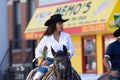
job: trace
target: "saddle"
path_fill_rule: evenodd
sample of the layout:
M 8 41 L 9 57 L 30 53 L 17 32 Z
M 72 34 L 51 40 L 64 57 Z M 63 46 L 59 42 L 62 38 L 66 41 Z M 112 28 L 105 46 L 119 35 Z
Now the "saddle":
M 53 70 L 53 64 L 51 64 L 48 68 L 48 70 L 43 77 L 42 80 L 46 80 L 46 79 Z

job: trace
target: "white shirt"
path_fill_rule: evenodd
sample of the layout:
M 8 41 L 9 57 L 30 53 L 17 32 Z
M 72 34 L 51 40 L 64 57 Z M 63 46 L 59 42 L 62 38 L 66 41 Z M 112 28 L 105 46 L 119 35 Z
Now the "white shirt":
M 35 53 L 35 58 L 42 57 L 43 56 L 42 53 L 44 49 L 45 45 L 47 48 L 47 53 L 46 57 L 54 58 L 53 57 L 53 56 L 51 52 L 51 46 L 53 48 L 56 53 L 58 50 L 63 50 L 63 45 L 65 45 L 67 49 L 70 54 L 70 58 L 73 56 L 74 52 L 74 48 L 72 43 L 71 38 L 69 34 L 64 32 L 61 32 L 59 40 L 59 42 L 55 40 L 53 35 L 50 36 L 46 36 L 46 35 L 42 38 L 40 42 L 36 48 Z

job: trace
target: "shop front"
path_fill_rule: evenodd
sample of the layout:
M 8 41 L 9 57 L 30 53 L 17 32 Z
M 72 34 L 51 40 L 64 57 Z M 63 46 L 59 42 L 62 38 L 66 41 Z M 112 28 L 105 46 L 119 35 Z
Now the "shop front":
M 64 24 L 64 31 L 69 33 L 71 35 L 75 50 L 74 56 L 71 59 L 73 67 L 77 70 L 77 72 L 81 74 L 84 73 L 89 73 L 102 74 L 104 73 L 103 58 L 104 53 L 109 43 L 115 40 L 115 39 L 112 35 L 113 31 L 117 29 L 116 28 L 114 22 L 114 14 L 116 13 L 120 13 L 120 8 L 119 10 L 120 4 L 119 6 L 120 2 L 119 0 L 87 0 L 83 1 L 67 2 L 61 4 L 46 6 L 37 8 L 32 18 L 25 31 L 25 39 L 39 39 L 42 35 L 43 34 L 46 27 L 44 26 L 44 22 L 52 15 L 58 13 L 62 14 L 64 19 L 68 18 L 70 20 Z

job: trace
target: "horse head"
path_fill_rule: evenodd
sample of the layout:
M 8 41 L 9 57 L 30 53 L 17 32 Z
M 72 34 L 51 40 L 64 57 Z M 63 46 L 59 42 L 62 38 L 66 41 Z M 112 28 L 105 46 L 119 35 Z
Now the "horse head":
M 51 50 L 54 57 L 54 71 L 57 78 L 57 80 L 69 80 L 67 79 L 71 80 L 72 73 L 71 68 L 71 63 L 69 57 L 67 55 L 67 50 L 66 46 L 63 45 L 63 50 L 64 51 L 60 50 L 56 52 L 54 50 L 51 46 Z

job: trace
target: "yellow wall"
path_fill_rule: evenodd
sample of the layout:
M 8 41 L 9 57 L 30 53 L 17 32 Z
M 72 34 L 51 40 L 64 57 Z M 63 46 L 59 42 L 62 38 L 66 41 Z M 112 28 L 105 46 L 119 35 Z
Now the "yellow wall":
M 81 49 L 82 51 L 81 46 L 81 39 L 80 35 L 72 35 L 72 37 L 71 35 L 74 46 L 75 51 L 74 55 L 71 60 L 72 64 L 72 65 L 74 68 L 78 73 L 82 73 L 82 56 Z
M 74 68 L 78 73 L 82 73 L 82 50 L 81 46 L 82 48 L 81 44 L 82 46 L 81 41 L 81 35 L 72 35 L 71 38 L 72 36 L 72 40 L 74 45 L 75 51 L 74 55 L 71 60 L 72 64 L 72 65 Z M 102 74 L 103 72 L 103 51 L 102 53 L 103 49 L 102 51 L 102 44 L 103 46 L 102 41 L 102 36 L 103 34 L 98 33 L 94 35 L 96 35 L 96 60 L 97 74 Z

